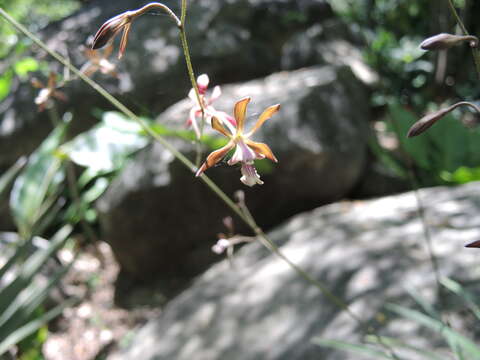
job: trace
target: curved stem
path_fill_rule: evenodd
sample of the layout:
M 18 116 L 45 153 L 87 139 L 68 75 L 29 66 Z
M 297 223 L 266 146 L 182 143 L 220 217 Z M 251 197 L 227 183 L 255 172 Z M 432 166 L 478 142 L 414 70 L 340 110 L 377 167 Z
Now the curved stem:
M 461 102 L 456 103 L 450 106 L 448 112 L 449 112 L 460 106 L 468 106 L 474 109 L 476 112 L 480 114 L 480 107 L 470 102 L 465 101 L 461 101 Z
M 143 15 L 144 14 L 153 9 L 155 9 L 159 8 L 167 13 L 176 23 L 179 28 L 181 26 L 181 22 L 180 20 L 174 12 L 167 6 L 161 3 L 155 2 L 153 2 L 148 4 L 137 10 L 132 11 L 131 14 L 134 17 Z
M 457 12 L 453 3 L 452 0 L 447 0 L 449 7 L 449 8 L 457 23 L 461 29 L 465 36 L 470 36 L 470 35 L 466 28 Z M 473 58 L 474 60 L 476 71 L 479 78 L 480 78 L 480 53 L 477 46 L 477 48 L 472 47 L 471 49 Z

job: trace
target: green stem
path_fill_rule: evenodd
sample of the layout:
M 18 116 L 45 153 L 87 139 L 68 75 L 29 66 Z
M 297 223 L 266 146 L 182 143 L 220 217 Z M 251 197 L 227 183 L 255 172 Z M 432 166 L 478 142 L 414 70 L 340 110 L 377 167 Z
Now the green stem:
M 461 29 L 465 36 L 470 36 L 470 35 L 457 12 L 453 3 L 452 0 L 447 0 L 449 7 L 449 8 L 457 23 Z M 478 48 L 478 43 L 475 48 L 471 47 L 472 54 L 474 61 L 477 74 L 480 80 L 480 52 Z
M 265 234 L 252 218 L 246 215 L 238 205 L 231 199 L 208 177 L 203 173 L 199 178 L 236 214 L 250 227 L 259 238 L 260 243 L 282 260 L 302 278 L 315 287 L 334 304 L 347 312 L 352 319 L 360 326 L 368 332 L 379 338 L 358 316 L 353 313 L 349 307 L 342 299 L 335 295 L 321 282 L 315 279 L 305 271 L 290 260 L 281 251 Z M 62 64 L 67 67 L 76 75 L 90 86 L 106 99 L 122 113 L 136 122 L 154 139 L 162 145 L 169 151 L 192 172 L 196 172 L 196 166 L 191 162 L 172 145 L 160 135 L 150 128 L 147 123 L 137 116 L 130 110 L 101 86 L 81 72 L 67 60 L 57 53 L 46 46 L 42 41 L 14 19 L 0 7 L 0 15 L 19 31 L 26 35 L 37 45 Z M 189 70 L 190 79 L 196 84 L 193 74 L 190 61 L 187 59 L 187 66 Z M 182 8 L 182 17 L 185 18 L 185 13 Z M 389 347 L 390 352 L 394 355 L 393 351 Z M 186 51 L 188 54 L 188 47 L 185 47 Z M 182 39 L 186 40 L 184 34 Z
M 182 0 L 181 6 L 181 10 L 180 25 L 179 24 L 181 42 L 185 60 L 186 61 L 187 71 L 192 87 L 193 88 L 199 105 L 201 109 L 202 114 L 202 118 L 200 126 L 200 134 L 199 139 L 196 140 L 197 146 L 196 153 L 197 153 L 195 162 L 197 167 L 199 166 L 202 158 L 202 151 L 201 140 L 203 133 L 205 122 L 205 112 L 204 103 L 201 96 L 199 91 L 198 86 L 192 64 L 191 59 L 187 38 L 186 32 L 185 25 L 187 10 L 187 0 Z

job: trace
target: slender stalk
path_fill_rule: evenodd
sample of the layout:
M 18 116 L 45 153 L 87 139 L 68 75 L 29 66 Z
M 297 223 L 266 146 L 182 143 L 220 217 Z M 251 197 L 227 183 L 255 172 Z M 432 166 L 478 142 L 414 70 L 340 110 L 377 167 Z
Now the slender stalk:
M 461 29 L 464 34 L 464 35 L 469 36 L 471 36 L 470 35 L 464 24 L 457 12 L 453 3 L 452 0 L 447 0 L 449 7 L 449 8 L 457 23 Z M 477 74 L 480 80 L 480 52 L 478 48 L 478 43 L 476 48 L 472 47 L 471 48 L 472 54 L 474 61 Z
M 258 237 L 260 243 L 283 261 L 302 278 L 315 287 L 327 298 L 335 305 L 344 310 L 360 327 L 380 340 L 380 341 L 395 359 L 398 359 L 393 350 L 387 344 L 383 344 L 380 337 L 363 321 L 356 315 L 342 299 L 335 295 L 321 282 L 313 277 L 289 259 L 266 235 L 251 216 L 247 214 L 211 180 L 208 176 L 203 173 L 199 177 L 207 186 L 212 191 L 237 215 L 250 227 Z M 36 44 L 54 58 L 68 68 L 76 75 L 95 90 L 121 112 L 128 117 L 139 124 L 143 128 L 145 132 L 162 145 L 170 152 L 193 173 L 197 170 L 193 163 L 182 154 L 172 145 L 160 135 L 150 128 L 147 123 L 137 116 L 130 110 L 101 86 L 84 74 L 61 55 L 50 49 L 37 37 L 14 19 L 0 7 L 0 15 L 16 29 L 27 36 Z M 194 88 L 198 91 L 195 80 L 186 41 L 185 30 L 181 28 L 182 40 L 187 59 L 187 66 L 192 84 L 195 84 Z M 182 19 L 185 20 L 186 12 L 186 1 L 182 0 Z
M 196 154 L 197 152 L 195 163 L 197 167 L 200 166 L 201 161 L 203 154 L 201 143 L 201 139 L 203 134 L 205 123 L 205 105 L 203 101 L 199 91 L 198 86 L 192 64 L 191 59 L 187 38 L 185 24 L 186 20 L 187 8 L 187 0 L 182 0 L 181 7 L 180 25 L 179 25 L 181 41 L 187 68 L 188 75 L 193 88 L 196 95 L 197 100 L 202 112 L 202 117 L 200 127 L 200 134 L 199 139 L 196 140 L 197 145 Z

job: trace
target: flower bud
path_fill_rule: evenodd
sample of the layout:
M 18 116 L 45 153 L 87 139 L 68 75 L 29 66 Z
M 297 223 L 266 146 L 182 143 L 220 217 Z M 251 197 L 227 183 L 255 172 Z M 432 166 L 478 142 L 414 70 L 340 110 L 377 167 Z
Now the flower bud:
M 426 115 L 423 117 L 413 125 L 412 125 L 407 134 L 407 137 L 413 137 L 418 135 L 422 133 L 428 129 L 436 122 L 453 109 L 449 107 Z
M 435 50 L 448 49 L 452 47 L 460 44 L 464 42 L 468 41 L 471 47 L 477 47 L 478 43 L 478 39 L 474 36 L 468 35 L 466 36 L 454 35 L 446 33 L 442 33 L 425 39 L 419 46 L 424 50 Z
M 479 240 L 472 242 L 467 244 L 466 246 L 465 244 L 465 247 L 472 248 L 480 248 L 480 240 Z
M 128 36 L 133 18 L 133 14 L 131 11 L 127 11 L 108 20 L 102 25 L 95 35 L 93 40 L 92 49 L 98 49 L 103 47 L 109 42 L 113 40 L 119 31 L 123 29 L 123 33 L 120 45 L 120 48 L 118 57 L 119 59 L 123 56 L 128 40 Z

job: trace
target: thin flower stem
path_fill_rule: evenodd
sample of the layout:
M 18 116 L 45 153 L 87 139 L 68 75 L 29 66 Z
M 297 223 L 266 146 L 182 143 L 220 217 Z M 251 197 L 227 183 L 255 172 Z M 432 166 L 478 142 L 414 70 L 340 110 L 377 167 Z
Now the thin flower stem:
M 313 277 L 289 259 L 266 235 L 263 231 L 256 223 L 252 217 L 245 214 L 240 207 L 217 186 L 208 176 L 203 173 L 199 177 L 207 186 L 212 191 L 237 215 L 250 227 L 258 237 L 261 244 L 285 262 L 298 275 L 318 289 L 324 296 L 330 300 L 333 304 L 346 311 L 349 316 L 363 329 L 377 338 L 384 347 L 389 351 L 393 358 L 398 359 L 391 347 L 381 341 L 381 337 L 354 313 L 342 299 L 335 295 L 321 282 Z M 36 36 L 19 23 L 0 7 L 0 15 L 9 23 L 19 31 L 28 37 L 36 44 L 55 59 L 68 68 L 76 75 L 95 90 L 121 112 L 129 118 L 136 122 L 143 128 L 145 132 L 162 145 L 170 152 L 194 174 L 197 169 L 193 163 L 182 154 L 172 145 L 160 135 L 150 128 L 147 123 L 137 116 L 117 99 L 97 83 L 84 74 L 67 60 L 59 54 L 52 50 Z M 190 78 L 192 80 L 192 84 L 196 84 L 191 67 L 191 62 L 187 60 Z M 187 10 L 181 12 L 184 18 Z M 188 47 L 186 47 L 186 53 L 188 53 Z M 182 5 L 185 1 L 186 0 L 182 0 Z
M 187 10 L 187 0 L 182 0 L 181 7 L 181 13 L 179 29 L 180 29 L 180 36 L 188 73 L 189 78 L 197 99 L 197 101 L 201 109 L 202 117 L 200 127 L 200 135 L 198 139 L 196 139 L 196 154 L 197 152 L 195 163 L 197 167 L 200 165 L 203 154 L 201 140 L 203 133 L 205 122 L 205 112 L 204 103 L 201 98 L 192 64 L 187 38 L 185 25 Z
M 156 2 L 152 2 L 152 3 L 147 4 L 141 8 L 132 12 L 132 16 L 140 16 L 153 9 L 158 8 L 159 8 L 167 13 L 176 23 L 179 28 L 181 26 L 181 22 L 180 20 L 174 12 L 167 6 L 161 3 Z
M 464 34 L 464 35 L 469 36 L 471 36 L 470 35 L 457 12 L 453 3 L 452 0 L 447 0 L 449 7 L 449 8 L 457 23 L 461 29 Z M 476 48 L 472 47 L 471 48 L 472 54 L 474 61 L 477 74 L 480 79 L 480 52 L 478 48 L 478 43 Z

